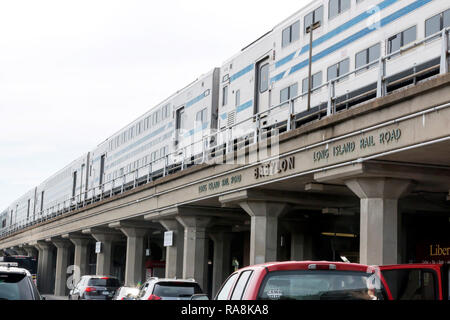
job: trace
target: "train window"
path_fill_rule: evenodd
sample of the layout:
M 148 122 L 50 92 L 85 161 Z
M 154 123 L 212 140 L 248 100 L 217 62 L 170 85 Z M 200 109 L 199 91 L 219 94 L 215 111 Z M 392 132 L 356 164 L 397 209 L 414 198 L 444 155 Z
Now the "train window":
M 29 219 L 30 211 L 31 204 L 31 200 L 29 199 L 28 198 L 27 213 L 27 219 Z
M 429 19 L 426 20 L 425 25 L 425 36 L 427 37 L 436 33 L 444 29 L 445 28 L 450 27 L 450 9 L 446 10 L 446 11 L 434 16 Z
M 349 9 L 350 7 L 350 0 L 330 0 L 329 3 L 329 17 L 330 19 Z
M 349 58 L 346 59 L 328 68 L 327 73 L 327 81 L 329 81 L 337 78 L 349 72 L 349 68 L 350 62 Z
M 41 204 L 40 211 L 42 212 L 44 208 L 44 191 L 42 191 L 41 194 Z
M 263 93 L 268 90 L 269 86 L 269 64 L 266 64 L 260 67 L 259 76 L 259 87 L 260 93 Z
M 314 89 L 321 85 L 322 85 L 322 71 L 321 71 L 313 75 L 312 76 L 312 89 Z M 304 78 L 302 84 L 302 91 L 303 93 L 307 93 L 308 91 L 308 86 L 309 80 L 308 78 Z
M 240 106 L 240 90 L 237 90 L 235 94 L 235 105 L 236 107 Z
M 392 53 L 399 50 L 402 47 L 416 40 L 416 26 L 414 26 L 388 39 L 388 54 Z
M 228 103 L 228 86 L 224 86 L 223 89 L 223 95 L 222 106 L 226 106 Z
M 196 118 L 196 124 L 203 124 L 207 122 L 207 109 L 205 108 L 197 113 Z
M 184 106 L 176 111 L 176 130 L 180 130 L 184 128 Z
M 355 68 L 359 68 L 368 64 L 380 58 L 381 52 L 381 46 L 379 43 L 371 47 L 356 54 L 355 61 Z
M 280 103 L 286 102 L 292 98 L 296 97 L 298 94 L 298 83 L 296 83 L 280 91 Z
M 323 20 L 323 6 L 320 7 L 306 15 L 304 19 L 304 32 L 306 35 L 306 29 L 313 24 L 320 21 L 321 23 Z
M 168 104 L 169 105 L 165 105 L 162 109 L 162 119 L 165 119 L 169 117 L 170 113 L 170 105 Z
M 162 147 L 160 150 L 160 153 L 161 157 L 165 157 L 168 153 L 168 146 L 164 146 L 166 147 Z
M 300 21 L 298 21 L 283 30 L 282 35 L 282 47 L 284 47 L 299 39 L 300 37 Z

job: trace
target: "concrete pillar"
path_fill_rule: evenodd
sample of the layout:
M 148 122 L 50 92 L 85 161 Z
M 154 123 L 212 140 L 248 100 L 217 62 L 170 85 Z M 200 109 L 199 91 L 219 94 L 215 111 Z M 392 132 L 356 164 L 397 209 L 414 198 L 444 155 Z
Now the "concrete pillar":
M 71 241 L 62 239 L 52 239 L 51 242 L 56 246 L 57 250 L 56 267 L 55 282 L 54 295 L 59 296 L 66 296 L 68 293 L 67 280 L 67 276 L 70 258 L 70 249 L 72 245 Z
M 183 264 L 183 279 L 194 278 L 201 287 L 204 292 L 208 291 L 207 273 L 208 269 L 208 244 L 209 238 L 207 237 L 206 230 L 211 221 L 211 217 L 181 216 L 177 216 L 177 220 L 184 226 L 184 241 Z
M 308 231 L 308 226 L 306 222 L 290 221 L 285 221 L 282 226 L 289 231 L 291 235 L 291 245 L 290 260 L 295 261 L 306 261 L 314 259 L 313 253 L 312 242 L 312 238 Z
M 181 225 L 174 219 L 168 219 L 159 221 L 164 228 L 168 231 L 172 231 L 174 234 L 174 242 L 173 246 L 166 247 L 166 261 L 165 278 L 176 278 L 180 279 L 183 278 L 183 243 L 184 245 L 183 229 Z
M 306 234 L 302 233 L 291 233 L 291 260 L 296 261 L 304 261 L 313 260 L 312 240 L 310 236 Z
M 65 239 L 69 239 L 75 246 L 74 258 L 75 274 L 75 284 L 79 282 L 78 275 L 80 279 L 83 275 L 87 275 L 89 262 L 89 255 L 88 248 L 89 244 L 93 241 L 92 237 L 81 234 L 67 234 L 62 236 Z M 79 271 L 79 276 L 78 273 L 78 269 Z
M 398 199 L 407 193 L 412 185 L 412 180 L 407 180 L 384 178 L 355 178 L 345 182 L 348 187 L 361 199 L 360 212 L 360 264 L 381 265 L 397 264 L 398 260 L 398 245 L 399 241 L 398 222 Z
M 53 283 L 51 283 L 53 268 L 52 269 L 53 253 L 53 249 L 52 244 L 48 243 L 44 241 L 39 241 L 34 244 L 39 251 L 38 262 L 38 266 L 37 283 L 40 293 L 45 294 L 53 294 Z
M 105 228 L 100 229 L 94 228 L 96 229 L 91 229 L 83 230 L 83 234 L 90 234 L 97 242 L 101 242 L 102 246 L 100 253 L 97 253 L 96 270 L 96 275 L 100 276 L 101 275 L 108 276 L 112 276 L 112 268 L 113 248 L 114 242 L 120 241 L 121 234 L 112 230 Z
M 210 236 L 214 243 L 213 271 L 212 290 L 212 296 L 214 297 L 217 293 L 223 283 L 226 279 L 232 272 L 231 267 L 231 242 L 234 235 L 230 232 L 220 232 L 210 233 Z
M 251 216 L 251 228 L 250 251 L 250 265 L 259 264 L 269 262 L 277 261 L 278 226 L 278 217 L 283 214 L 288 207 L 287 203 L 282 203 L 259 201 L 255 201 L 247 200 L 238 204 Z
M 145 261 L 144 257 L 145 253 L 144 245 L 145 237 L 148 232 L 148 229 L 144 229 L 129 227 L 122 227 L 120 230 L 126 235 L 127 239 L 126 265 L 125 270 L 125 286 L 135 286 L 139 283 L 143 283 L 145 280 Z

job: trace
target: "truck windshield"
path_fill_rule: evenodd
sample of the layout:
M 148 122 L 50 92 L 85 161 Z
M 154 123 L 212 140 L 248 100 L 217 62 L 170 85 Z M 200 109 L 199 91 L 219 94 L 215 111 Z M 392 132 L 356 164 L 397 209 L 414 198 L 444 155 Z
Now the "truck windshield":
M 375 275 L 363 272 L 333 271 L 284 271 L 270 272 L 265 278 L 260 289 L 258 296 L 258 300 L 384 300 L 384 291 L 381 282 Z

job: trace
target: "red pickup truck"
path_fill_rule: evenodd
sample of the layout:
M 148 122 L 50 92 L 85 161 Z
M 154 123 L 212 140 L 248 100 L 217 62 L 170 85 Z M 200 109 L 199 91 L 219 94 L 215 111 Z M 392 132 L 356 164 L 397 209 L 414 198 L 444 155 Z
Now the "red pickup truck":
M 215 298 L 217 300 L 416 300 L 439 300 L 448 299 L 448 268 L 443 265 L 406 265 L 378 267 L 374 267 L 358 264 L 335 262 L 308 262 L 288 262 L 268 263 L 244 268 L 232 274 L 224 283 Z

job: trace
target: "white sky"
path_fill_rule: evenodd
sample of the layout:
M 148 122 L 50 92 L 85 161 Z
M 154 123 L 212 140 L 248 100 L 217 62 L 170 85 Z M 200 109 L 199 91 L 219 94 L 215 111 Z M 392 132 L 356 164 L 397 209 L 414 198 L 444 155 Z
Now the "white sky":
M 31 189 L 84 153 L 88 152 L 111 135 L 164 99 L 233 55 L 309 2 L 310 0 L 255 1 L 231 0 L 224 1 L 190 0 L 149 1 L 139 0 L 0 0 L 0 211 Z

